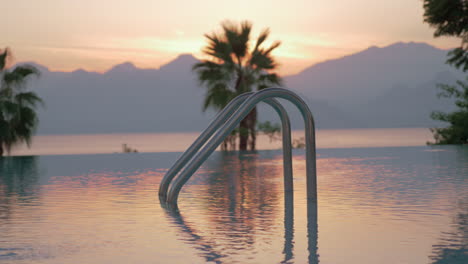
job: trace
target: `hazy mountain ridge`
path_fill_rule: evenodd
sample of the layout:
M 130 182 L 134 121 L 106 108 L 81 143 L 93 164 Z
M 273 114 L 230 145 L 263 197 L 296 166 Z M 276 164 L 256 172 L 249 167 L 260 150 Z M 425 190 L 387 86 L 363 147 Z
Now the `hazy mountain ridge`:
M 159 69 L 139 69 L 130 63 L 123 63 L 115 66 L 104 73 L 99 73 L 82 71 L 69 73 L 55 72 L 44 72 L 39 80 L 31 83 L 39 94 L 47 103 L 47 108 L 41 111 L 39 133 L 55 134 L 68 133 L 101 133 L 124 132 L 161 132 L 199 130 L 203 128 L 212 114 L 201 114 L 201 102 L 205 90 L 196 87 L 196 82 L 191 71 L 191 63 L 181 66 L 176 74 L 169 64 Z
M 201 113 L 205 89 L 200 87 L 191 68 L 198 60 L 189 54 L 184 54 L 158 69 L 140 69 L 130 62 L 126 62 L 116 65 L 104 73 L 90 72 L 83 70 L 77 70 L 73 72 L 51 72 L 46 67 L 36 64 L 42 73 L 41 79 L 30 83 L 47 104 L 46 109 L 40 111 L 40 126 L 38 132 L 45 134 L 80 133 L 101 133 L 199 131 L 205 128 L 214 114 L 213 112 Z M 429 118 L 430 111 L 451 109 L 452 103 L 437 99 L 435 86 L 436 82 L 452 82 L 464 76 L 445 65 L 446 51 L 421 43 L 397 43 L 383 48 L 372 47 L 358 53 L 316 64 L 295 75 L 285 77 L 286 86 L 304 96 L 313 112 L 318 128 L 401 127 L 430 127 L 437 124 Z M 277 120 L 273 111 L 260 107 L 261 120 L 270 119 Z M 300 124 L 300 117 L 296 111 L 290 115 L 294 124 Z
M 441 100 L 437 99 L 436 83 L 452 83 L 456 80 L 464 78 L 464 74 L 445 64 L 447 51 L 435 48 L 425 43 L 411 43 L 397 43 L 382 48 L 372 47 L 355 54 L 317 64 L 308 68 L 296 75 L 285 77 L 286 85 L 291 89 L 302 92 L 306 97 L 322 100 L 348 114 L 350 119 L 358 120 L 357 127 L 432 127 L 440 124 L 430 119 L 431 110 L 441 110 L 446 111 L 452 109 L 452 104 L 450 100 Z M 395 87 L 406 87 L 395 92 Z
M 451 67 L 445 64 L 447 51 L 438 49 L 423 43 L 397 43 L 383 48 L 372 47 L 355 54 L 317 64 L 308 68 L 296 75 L 286 77 L 286 83 L 291 88 L 306 92 L 315 91 L 314 98 L 327 100 L 332 103 L 349 106 L 355 103 L 351 100 L 372 99 L 396 84 L 403 84 L 412 87 L 432 79 L 440 72 L 454 71 Z

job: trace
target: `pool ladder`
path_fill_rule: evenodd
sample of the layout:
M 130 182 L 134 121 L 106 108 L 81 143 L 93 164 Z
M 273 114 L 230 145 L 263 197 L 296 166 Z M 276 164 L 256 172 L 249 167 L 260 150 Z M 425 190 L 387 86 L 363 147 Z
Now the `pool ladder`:
M 179 193 L 182 187 L 209 156 L 235 128 L 259 102 L 264 102 L 270 105 L 278 114 L 281 120 L 282 126 L 282 133 L 284 177 L 284 189 L 286 193 L 293 193 L 292 160 L 292 153 L 290 121 L 286 111 L 280 103 L 274 98 L 279 98 L 287 100 L 294 104 L 299 110 L 303 117 L 305 125 L 306 160 L 307 196 L 308 202 L 317 203 L 316 156 L 315 129 L 313 117 L 311 112 L 306 103 L 296 94 L 289 90 L 281 88 L 268 88 L 255 92 L 250 92 L 242 94 L 233 99 L 229 103 L 215 118 L 209 125 L 166 173 L 160 184 L 159 191 L 159 195 L 161 203 L 177 208 L 177 202 Z

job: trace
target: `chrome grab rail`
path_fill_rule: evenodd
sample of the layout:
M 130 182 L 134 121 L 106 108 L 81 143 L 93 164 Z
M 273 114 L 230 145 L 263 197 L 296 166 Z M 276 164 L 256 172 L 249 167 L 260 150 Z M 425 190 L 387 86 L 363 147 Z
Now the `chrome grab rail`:
M 284 130 L 286 122 L 288 131 L 283 130 L 283 149 L 284 155 L 285 191 L 292 191 L 292 162 L 289 120 L 285 111 L 279 103 L 270 104 L 274 98 L 280 98 L 285 99 L 293 103 L 299 110 L 303 117 L 305 125 L 306 155 L 307 199 L 312 202 L 317 202 L 316 173 L 316 158 L 315 135 L 315 129 L 313 117 L 306 103 L 297 95 L 291 91 L 279 88 L 268 88 L 249 95 L 248 99 L 239 99 L 235 98 L 228 106 L 228 110 L 223 110 L 197 140 L 192 145 L 183 155 L 166 174 L 160 187 L 160 199 L 176 206 L 179 193 L 182 187 L 199 167 L 240 122 L 259 102 L 265 101 L 274 107 L 282 119 Z M 199 152 L 192 158 L 192 157 L 208 139 L 220 124 L 223 124 Z M 191 159 L 176 179 L 172 185 L 170 185 L 176 174 L 191 157 Z M 231 112 L 238 106 L 240 101 L 244 101 L 234 113 Z M 233 114 L 227 120 L 226 119 L 229 114 Z M 290 140 L 285 140 L 285 134 L 286 136 Z
M 170 184 L 173 179 L 176 175 L 182 168 L 196 153 L 206 142 L 209 139 L 219 126 L 221 126 L 228 118 L 230 114 L 235 111 L 244 100 L 254 93 L 249 91 L 249 93 L 245 93 L 238 96 L 229 102 L 227 106 L 221 111 L 209 125 L 199 136 L 192 144 L 178 159 L 171 168 L 167 171 L 160 184 L 159 189 L 159 194 L 160 200 L 165 202 L 167 197 L 167 192 Z
M 166 173 L 160 184 L 159 193 L 160 201 L 165 202 L 167 198 L 167 191 L 172 180 L 183 167 L 196 153 L 206 142 L 220 126 L 224 124 L 229 117 L 247 98 L 253 94 L 253 92 L 249 92 L 240 95 L 233 99 L 228 104 L 215 118 L 209 125 L 192 144 L 182 155 Z M 274 99 L 265 99 L 265 103 L 266 103 L 273 107 L 280 117 L 282 125 L 283 157 L 284 162 L 285 191 L 289 192 L 293 190 L 292 168 L 291 139 L 291 133 L 290 122 L 286 111 L 278 101 Z

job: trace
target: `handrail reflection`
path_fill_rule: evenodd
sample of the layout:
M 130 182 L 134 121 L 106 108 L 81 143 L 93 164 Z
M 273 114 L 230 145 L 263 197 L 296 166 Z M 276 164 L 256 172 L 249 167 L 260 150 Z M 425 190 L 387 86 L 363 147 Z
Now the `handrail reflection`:
M 172 222 L 178 227 L 180 232 L 186 234 L 190 239 L 186 241 L 195 246 L 196 249 L 200 251 L 202 257 L 208 262 L 223 263 L 222 258 L 227 257 L 227 256 L 217 252 L 214 245 L 217 243 L 207 238 L 198 235 L 196 229 L 190 226 L 184 219 L 176 205 L 170 206 L 162 201 L 160 201 L 161 205 L 165 212 L 168 218 L 172 219 Z M 294 247 L 294 215 L 293 196 L 292 192 L 285 193 L 284 208 L 284 241 L 283 252 L 284 258 L 280 263 L 294 263 L 294 255 L 293 251 Z M 317 203 L 313 201 L 307 201 L 307 239 L 308 243 L 307 247 L 308 251 L 308 264 L 319 264 L 318 245 L 318 230 L 317 207 Z
M 284 260 L 280 263 L 287 263 L 293 258 L 294 236 L 294 208 L 293 204 L 294 200 L 292 193 L 285 193 L 284 206 L 284 250 L 283 248 Z
M 311 201 L 307 201 L 307 220 L 308 242 L 308 253 L 309 251 L 308 262 L 310 264 L 319 264 L 318 245 L 318 221 L 317 202 Z
M 174 210 L 168 207 L 167 207 L 165 203 L 161 201 L 162 209 L 163 207 L 167 216 L 173 220 L 173 223 L 179 227 L 181 232 L 188 235 L 191 238 L 187 241 L 196 246 L 195 248 L 201 251 L 201 256 L 209 263 L 213 262 L 218 264 L 222 263 L 221 258 L 226 256 L 215 251 L 213 244 L 215 244 L 199 235 L 197 235 L 195 229 L 190 227 L 185 221 L 183 217 L 178 210 Z

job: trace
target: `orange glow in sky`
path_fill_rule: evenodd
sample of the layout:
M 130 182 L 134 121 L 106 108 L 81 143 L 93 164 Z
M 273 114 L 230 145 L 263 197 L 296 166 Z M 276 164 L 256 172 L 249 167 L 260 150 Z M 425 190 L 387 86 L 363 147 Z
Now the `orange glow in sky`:
M 17 61 L 34 61 L 48 67 L 52 70 L 69 71 L 81 68 L 86 70 L 103 72 L 116 64 L 129 61 L 142 68 L 158 68 L 183 53 L 190 53 L 199 58 L 205 42 L 203 34 L 218 30 L 220 22 L 228 19 L 233 21 L 250 20 L 254 26 L 253 37 L 268 26 L 271 30 L 270 41 L 279 40 L 283 43 L 274 53 L 281 66 L 279 70 L 282 75 L 295 73 L 318 62 L 343 56 L 374 46 L 385 46 L 400 41 L 426 42 L 440 48 L 452 48 L 458 45 L 459 41 L 453 38 L 433 39 L 433 29 L 423 22 L 422 1 L 396 0 L 392 1 L 374 0 L 332 0 L 326 1 L 292 0 L 287 1 L 271 0 L 240 0 L 236 1 L 214 0 L 174 0 L 170 1 L 152 0 L 119 1 L 113 0 L 46 0 L 38 1 L 16 0 L 2 3 L 2 10 L 9 10 L 0 16 L 1 48 L 8 46 L 12 49 Z

